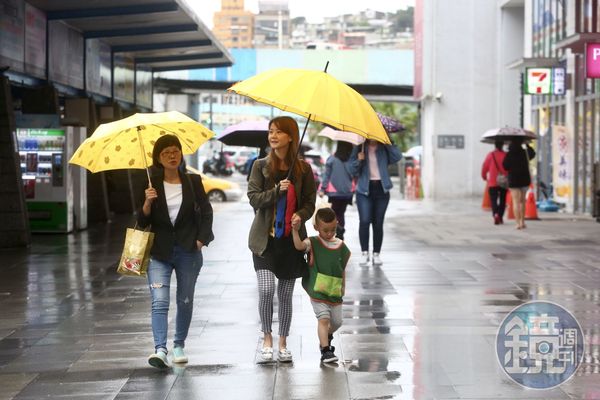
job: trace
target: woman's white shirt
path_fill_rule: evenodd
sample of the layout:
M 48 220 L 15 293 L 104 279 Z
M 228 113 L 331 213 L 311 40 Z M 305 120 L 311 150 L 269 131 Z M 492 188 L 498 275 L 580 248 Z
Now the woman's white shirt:
M 174 225 L 182 203 L 182 187 L 181 183 L 177 184 L 173 184 L 163 181 L 164 185 L 167 207 L 170 219 L 173 225 Z

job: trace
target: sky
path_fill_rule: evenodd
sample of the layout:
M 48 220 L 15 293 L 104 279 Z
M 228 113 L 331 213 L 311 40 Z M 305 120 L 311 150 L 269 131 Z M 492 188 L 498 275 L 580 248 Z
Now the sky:
M 289 0 L 290 14 L 292 18 L 300 16 L 306 17 L 309 22 L 321 22 L 324 17 L 332 17 L 344 14 L 352 14 L 369 9 L 386 12 L 393 12 L 414 5 L 414 0 L 305 0 Z M 207 27 L 213 28 L 213 12 L 220 11 L 221 0 L 185 0 L 188 5 L 196 12 Z M 246 10 L 256 13 L 258 12 L 258 0 L 245 0 L 244 5 Z

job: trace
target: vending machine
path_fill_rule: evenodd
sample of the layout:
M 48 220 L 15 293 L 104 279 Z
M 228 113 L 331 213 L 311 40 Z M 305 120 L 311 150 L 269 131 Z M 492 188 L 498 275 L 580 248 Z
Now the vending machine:
M 73 196 L 73 182 L 71 170 L 68 166 L 68 157 L 73 151 L 72 130 L 64 129 L 45 129 L 17 128 L 17 137 L 20 159 L 21 170 L 30 223 L 31 232 L 72 232 L 74 227 Z

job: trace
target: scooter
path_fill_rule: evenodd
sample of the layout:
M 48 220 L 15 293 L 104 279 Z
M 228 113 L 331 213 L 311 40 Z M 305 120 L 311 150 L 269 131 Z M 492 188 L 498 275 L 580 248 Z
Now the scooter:
M 226 160 L 222 157 L 217 156 L 206 160 L 203 164 L 202 169 L 203 173 L 207 173 L 215 175 L 227 176 L 231 176 L 233 173 L 233 168 L 227 166 Z

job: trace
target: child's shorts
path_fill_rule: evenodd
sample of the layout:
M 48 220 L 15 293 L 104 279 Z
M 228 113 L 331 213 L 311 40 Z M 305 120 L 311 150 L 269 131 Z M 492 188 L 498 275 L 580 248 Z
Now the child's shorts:
M 342 322 L 342 303 L 335 305 L 311 300 L 311 304 L 313 308 L 315 315 L 317 319 L 329 319 L 332 330 L 332 332 L 336 330 L 341 326 Z

